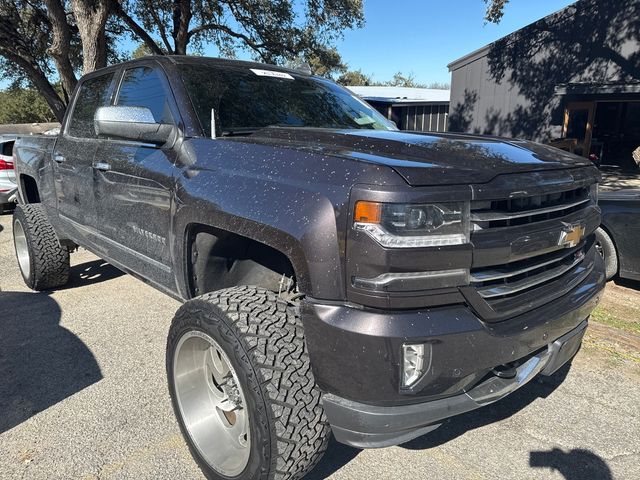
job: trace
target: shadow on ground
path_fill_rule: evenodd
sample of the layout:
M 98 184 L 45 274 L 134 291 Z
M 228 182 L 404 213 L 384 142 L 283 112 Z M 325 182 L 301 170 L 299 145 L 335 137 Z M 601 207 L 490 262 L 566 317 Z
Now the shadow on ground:
M 538 398 L 545 398 L 558 388 L 565 379 L 570 369 L 570 364 L 567 364 L 550 377 L 543 377 L 539 376 L 502 400 L 467 413 L 453 417 L 443 423 L 441 427 L 428 434 L 401 445 L 404 449 L 426 449 L 440 446 L 462 435 L 468 431 L 493 423 L 504 420 L 521 411 Z
M 588 479 L 609 480 L 613 479 L 612 473 L 606 462 L 597 455 L 590 451 L 581 449 L 576 449 L 566 452 L 556 447 L 549 451 L 534 451 L 530 453 L 529 465 L 534 468 L 547 468 L 552 471 L 556 471 L 563 475 L 566 480 L 577 480 Z
M 626 288 L 638 290 L 640 291 L 640 281 L 629 279 L 620 278 L 618 276 L 613 279 L 614 284 L 618 286 Z
M 56 301 L 44 293 L 0 292 L 0 434 L 18 425 L 38 413 L 102 379 L 101 371 L 93 355 L 86 345 L 72 333 L 59 325 L 62 311 Z
M 124 275 L 124 273 L 103 260 L 100 259 L 76 265 L 70 268 L 69 282 L 56 290 L 62 290 L 82 286 L 86 286 L 110 280 Z
M 536 399 L 547 397 L 562 384 L 570 369 L 570 365 L 566 365 L 550 377 L 539 377 L 502 400 L 471 412 L 454 417 L 444 422 L 441 427 L 423 436 L 401 445 L 401 448 L 416 450 L 435 448 L 453 440 L 471 430 L 485 426 L 508 418 L 525 408 Z M 553 451 L 549 452 L 532 452 L 531 467 L 557 465 L 562 468 L 565 462 L 570 462 L 573 457 L 581 455 L 585 458 L 585 465 L 592 465 L 593 469 L 584 471 L 595 473 L 591 476 L 575 477 L 565 477 L 569 480 L 576 478 L 601 478 L 605 480 L 611 477 L 594 475 L 606 470 L 600 469 L 599 464 L 608 470 L 606 463 L 594 454 L 586 451 L 573 451 L 568 454 Z M 359 454 L 360 450 L 340 444 L 332 439 L 326 454 L 316 468 L 311 472 L 307 478 L 317 480 L 326 478 L 354 459 Z M 587 453 L 593 457 L 592 462 L 586 462 Z M 534 465 L 535 461 L 540 461 L 541 465 Z

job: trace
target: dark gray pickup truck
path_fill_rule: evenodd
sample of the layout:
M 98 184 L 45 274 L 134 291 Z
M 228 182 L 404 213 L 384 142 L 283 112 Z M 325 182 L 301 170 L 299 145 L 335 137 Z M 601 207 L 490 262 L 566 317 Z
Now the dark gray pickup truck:
M 357 447 L 381 447 L 402 443 L 437 428 L 445 419 L 501 399 L 536 376 L 552 374 L 575 355 L 604 284 L 604 263 L 594 247 L 594 233 L 600 222 L 597 194 L 598 172 L 589 161 L 555 149 L 524 141 L 468 135 L 400 132 L 371 107 L 331 81 L 271 65 L 190 57 L 153 57 L 117 65 L 88 74 L 79 82 L 58 138 L 32 137 L 19 139 L 15 149 L 20 201 L 13 220 L 17 256 L 25 282 L 35 290 L 55 289 L 69 280 L 69 253 L 80 246 L 184 303 L 176 314 L 168 337 L 166 363 L 169 390 L 178 422 L 196 460 L 209 478 L 286 479 L 303 477 L 322 456 L 331 431 L 338 441 Z

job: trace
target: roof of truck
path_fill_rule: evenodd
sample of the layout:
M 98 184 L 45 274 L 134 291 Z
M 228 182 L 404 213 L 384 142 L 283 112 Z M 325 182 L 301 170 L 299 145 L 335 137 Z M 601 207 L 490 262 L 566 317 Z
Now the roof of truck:
M 303 70 L 293 69 L 271 64 L 213 57 L 182 55 L 151 55 L 115 64 L 91 72 L 86 76 L 92 76 L 113 69 L 117 69 L 123 66 L 133 65 L 151 60 L 161 63 L 170 63 L 176 65 L 180 64 L 197 65 L 218 65 L 223 64 L 232 67 L 259 68 L 279 71 L 301 75 L 311 75 Z

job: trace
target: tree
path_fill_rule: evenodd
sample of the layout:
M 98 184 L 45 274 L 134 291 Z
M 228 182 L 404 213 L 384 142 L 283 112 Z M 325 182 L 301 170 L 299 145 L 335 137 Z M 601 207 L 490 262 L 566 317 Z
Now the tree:
M 492 23 L 499 23 L 502 18 L 504 13 L 504 9 L 509 0 L 483 0 L 487 6 L 485 16 L 485 21 Z
M 449 90 L 450 88 L 450 84 L 445 82 L 433 82 L 427 85 L 426 84 L 426 88 L 432 89 L 445 90 Z
M 347 71 L 338 77 L 337 82 L 342 85 L 347 86 L 369 86 L 373 84 L 373 81 L 370 75 L 364 73 L 359 69 L 357 70 L 353 70 Z
M 303 55 L 308 63 L 317 58 L 332 70 L 337 66 L 332 45 L 345 29 L 360 27 L 364 24 L 362 0 L 271 0 L 220 0 L 213 2 L 198 0 L 141 0 L 122 3 L 112 0 L 112 10 L 132 34 L 145 44 L 155 54 L 187 54 L 189 47 L 197 51 L 205 43 L 213 43 L 224 56 L 235 57 L 240 49 L 249 51 L 255 59 L 271 63 L 283 63 Z
M 408 87 L 425 88 L 426 86 L 416 81 L 415 76 L 412 72 L 405 76 L 402 72 L 397 72 L 390 81 L 384 83 L 384 85 L 391 86 Z
M 0 123 L 42 123 L 55 121 L 55 117 L 48 105 L 40 94 L 34 89 L 24 89 L 17 87 L 11 87 L 4 91 L 0 91 L 0 104 L 2 107 L 0 110 Z
M 255 59 L 273 63 L 281 63 L 303 56 L 321 75 L 330 75 L 343 70 L 344 66 L 332 45 L 345 29 L 360 27 L 364 22 L 362 0 L 220 0 L 213 2 L 202 0 L 45 0 L 38 2 L 31 0 L 0 0 L 0 70 L 6 78 L 33 86 L 44 98 L 58 120 L 62 120 L 68 99 L 80 73 L 88 73 L 122 57 L 114 40 L 126 32 L 144 44 L 146 49 L 153 54 L 183 54 L 200 51 L 205 43 L 214 43 L 223 56 L 234 57 L 241 50 L 248 50 Z M 61 94 L 54 88 L 53 83 L 58 78 L 62 87 Z
M 2 69 L 5 78 L 18 81 L 26 79 L 33 85 L 44 98 L 56 117 L 61 119 L 64 114 L 65 103 L 49 80 L 55 70 L 48 57 L 48 48 L 54 34 L 49 15 L 49 11 L 42 6 L 26 0 L 0 0 L 0 54 L 3 58 Z M 60 76 L 65 71 L 63 67 Z M 53 52 L 51 56 L 55 58 Z
M 132 52 L 131 56 L 135 59 L 140 58 L 145 56 L 149 56 L 154 54 L 151 50 L 145 43 L 142 43 Z
M 77 73 L 81 64 L 84 74 L 106 65 L 108 57 L 117 58 L 111 39 L 106 36 L 106 28 L 112 0 L 45 0 L 41 3 L 28 0 L 0 0 L 0 55 L 4 60 L 0 65 L 2 72 L 11 79 L 30 84 L 43 96 L 56 118 L 61 121 L 64 115 L 68 99 L 77 82 Z M 62 89 L 61 94 L 54 88 L 53 79 L 58 76 Z

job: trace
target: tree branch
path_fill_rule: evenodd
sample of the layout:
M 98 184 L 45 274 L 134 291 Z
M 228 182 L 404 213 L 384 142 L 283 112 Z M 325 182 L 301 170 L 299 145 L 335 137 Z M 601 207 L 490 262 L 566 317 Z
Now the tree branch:
M 158 55 L 163 55 L 164 53 L 150 35 L 130 16 L 123 9 L 119 1 L 115 0 L 112 0 L 110 4 L 111 11 L 125 23 L 131 32 L 138 36 L 143 43 L 150 49 L 153 54 Z
M 47 14 L 52 26 L 53 39 L 50 46 L 47 51 L 53 58 L 59 73 L 65 97 L 70 96 L 76 86 L 77 80 L 69 55 L 70 48 L 71 34 L 67 20 L 66 13 L 62 4 L 59 0 L 44 0 L 47 10 Z
M 163 24 L 157 14 L 156 9 L 152 2 L 147 1 L 145 1 L 146 8 L 149 13 L 153 19 L 157 27 L 162 40 L 168 53 L 174 53 L 174 50 L 169 42 L 167 34 Z
M 46 76 L 37 66 L 34 59 L 21 56 L 16 53 L 7 50 L 6 48 L 0 47 L 0 55 L 4 57 L 8 60 L 14 63 L 21 68 L 34 86 L 44 98 L 58 121 L 61 122 L 64 116 L 66 105 L 56 92 L 54 88 L 48 80 Z
M 176 54 L 186 55 L 186 50 L 189 39 L 189 25 L 192 17 L 191 2 L 190 0 L 174 0 L 173 13 L 173 30 L 172 34 L 174 41 L 174 49 Z
M 216 23 L 211 23 L 207 24 L 201 25 L 191 30 L 187 35 L 190 40 L 193 36 L 208 30 L 214 30 L 221 31 L 230 36 L 242 40 L 252 49 L 261 54 L 261 49 L 267 46 L 263 43 L 257 43 L 246 35 L 232 30 L 232 29 L 224 25 Z

